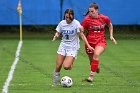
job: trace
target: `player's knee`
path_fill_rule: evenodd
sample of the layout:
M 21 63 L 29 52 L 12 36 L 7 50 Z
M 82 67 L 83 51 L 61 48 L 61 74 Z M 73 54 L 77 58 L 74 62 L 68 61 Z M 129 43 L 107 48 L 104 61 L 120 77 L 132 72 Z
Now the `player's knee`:
M 71 70 L 71 66 L 64 66 L 64 69 L 67 70 Z
M 99 54 L 97 53 L 95 53 L 93 57 L 93 59 L 98 59 L 99 58 Z

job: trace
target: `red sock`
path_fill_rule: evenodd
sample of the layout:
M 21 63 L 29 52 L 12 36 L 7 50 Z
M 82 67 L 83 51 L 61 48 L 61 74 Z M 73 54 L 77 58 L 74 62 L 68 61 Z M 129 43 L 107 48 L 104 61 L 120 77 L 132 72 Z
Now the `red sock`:
M 97 68 L 98 68 L 99 62 L 98 60 L 93 60 L 91 63 L 91 70 L 92 72 L 96 72 Z

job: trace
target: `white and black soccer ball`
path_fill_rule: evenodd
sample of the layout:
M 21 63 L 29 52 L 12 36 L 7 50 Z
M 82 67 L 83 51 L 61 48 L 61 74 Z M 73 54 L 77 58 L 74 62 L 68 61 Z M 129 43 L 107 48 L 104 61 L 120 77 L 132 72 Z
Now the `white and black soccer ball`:
M 69 76 L 65 76 L 61 78 L 61 82 L 60 82 L 62 87 L 71 87 L 73 83 L 72 78 L 68 77 Z

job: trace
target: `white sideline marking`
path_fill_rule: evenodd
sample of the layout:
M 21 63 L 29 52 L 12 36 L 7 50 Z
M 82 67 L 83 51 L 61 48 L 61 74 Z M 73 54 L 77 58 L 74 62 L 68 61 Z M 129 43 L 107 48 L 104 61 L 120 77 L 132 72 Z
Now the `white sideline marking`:
M 9 72 L 8 77 L 6 80 L 2 90 L 2 93 L 8 93 L 8 88 L 10 84 L 10 80 L 11 81 L 13 77 L 14 71 L 18 62 L 21 49 L 22 45 L 22 41 L 19 41 L 19 42 L 15 56 L 15 59 L 13 63 Z

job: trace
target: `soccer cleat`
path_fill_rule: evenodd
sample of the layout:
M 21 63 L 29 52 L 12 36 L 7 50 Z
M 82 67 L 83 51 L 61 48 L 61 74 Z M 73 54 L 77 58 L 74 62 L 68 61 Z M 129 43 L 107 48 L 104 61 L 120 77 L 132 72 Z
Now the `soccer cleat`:
M 57 86 L 59 81 L 60 74 L 55 72 L 54 73 L 54 86 Z
M 87 78 L 82 81 L 92 82 L 94 78 L 93 73 L 90 73 L 90 76 Z
M 92 82 L 93 82 L 93 78 L 89 77 L 90 78 L 87 78 L 83 81 Z

